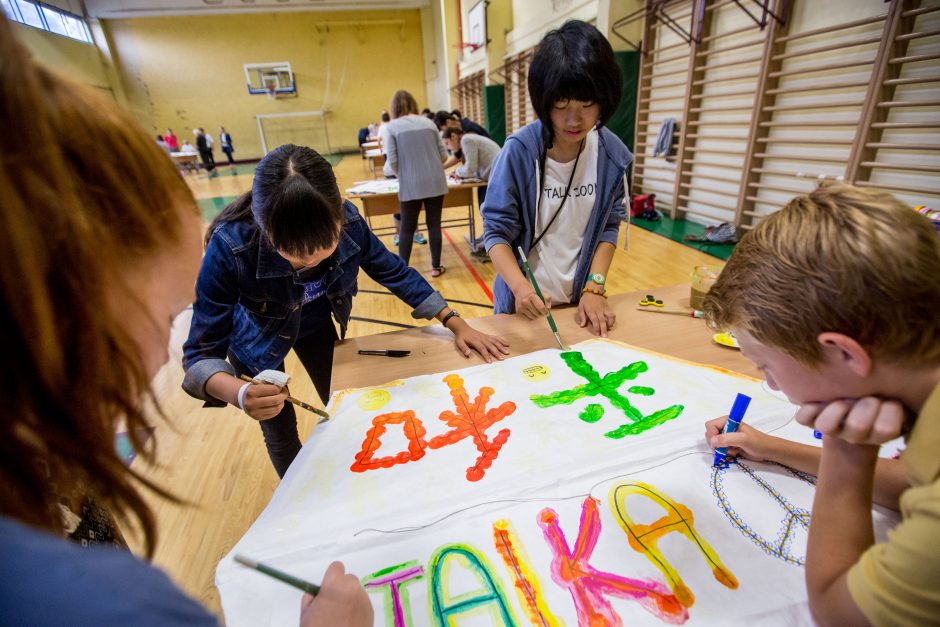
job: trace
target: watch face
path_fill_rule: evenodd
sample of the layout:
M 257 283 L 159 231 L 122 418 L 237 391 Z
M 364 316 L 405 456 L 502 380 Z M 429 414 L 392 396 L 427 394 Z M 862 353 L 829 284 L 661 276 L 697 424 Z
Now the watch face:
M 605 283 L 605 276 L 599 273 L 595 273 L 590 275 L 589 279 L 597 284 L 602 285 Z

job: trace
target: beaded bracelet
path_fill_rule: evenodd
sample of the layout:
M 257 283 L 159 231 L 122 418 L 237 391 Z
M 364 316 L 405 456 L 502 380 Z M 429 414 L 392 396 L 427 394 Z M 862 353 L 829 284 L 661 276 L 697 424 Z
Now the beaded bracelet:
M 599 290 L 591 288 L 585 287 L 582 290 L 582 294 L 586 293 L 590 293 L 601 296 L 606 299 L 608 298 L 606 290 Z

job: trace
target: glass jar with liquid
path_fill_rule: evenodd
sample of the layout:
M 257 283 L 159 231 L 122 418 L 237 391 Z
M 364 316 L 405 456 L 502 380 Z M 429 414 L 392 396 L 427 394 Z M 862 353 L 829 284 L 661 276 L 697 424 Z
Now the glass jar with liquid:
M 691 276 L 691 284 L 690 307 L 697 310 L 701 309 L 703 300 L 705 295 L 717 279 L 724 266 L 720 264 L 714 265 L 700 265 L 693 268 Z

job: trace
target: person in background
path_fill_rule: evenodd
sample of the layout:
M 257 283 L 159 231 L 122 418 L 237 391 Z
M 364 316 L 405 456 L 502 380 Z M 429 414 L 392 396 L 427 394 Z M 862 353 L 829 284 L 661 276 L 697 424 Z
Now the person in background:
M 127 625 L 163 627 L 218 625 L 214 616 L 179 589 L 162 571 L 148 563 L 157 542 L 157 524 L 150 504 L 155 496 L 177 502 L 169 493 L 123 463 L 113 440 L 119 424 L 140 456 L 154 464 L 154 447 L 141 436 L 152 431 L 154 392 L 150 382 L 166 361 L 172 320 L 190 304 L 201 255 L 202 220 L 195 200 L 173 163 L 129 114 L 91 89 L 56 75 L 37 64 L 15 38 L 7 20 L 0 15 L 0 104 L 6 122 L 18 130 L 0 137 L 0 151 L 9 161 L 0 171 L 0 303 L 4 374 L 0 379 L 4 407 L 0 430 L 0 625 Z M 144 559 L 109 546 L 79 546 L 65 539 L 69 525 L 58 508 L 62 494 L 80 493 L 137 527 L 144 541 Z M 363 627 L 373 624 L 373 607 L 358 580 L 335 562 L 325 574 L 320 595 L 302 599 L 300 625 Z
M 500 150 L 499 145 L 493 140 L 483 136 L 471 133 L 464 133 L 459 127 L 447 126 L 442 133 L 442 139 L 445 145 L 452 154 L 461 153 L 463 158 L 453 174 L 458 180 L 465 179 L 477 179 L 481 181 L 488 181 L 491 169 Z M 486 193 L 486 185 L 477 188 L 478 198 L 480 206 L 484 204 Z
M 220 127 L 220 142 L 222 151 L 226 156 L 228 161 L 228 165 L 234 166 L 234 161 L 232 155 L 234 152 L 233 142 L 231 134 L 226 131 L 225 127 Z
M 389 125 L 388 163 L 399 180 L 400 220 L 399 255 L 408 263 L 410 259 L 413 235 L 416 230 L 421 209 L 423 204 L 430 245 L 432 262 L 431 276 L 435 278 L 447 271 L 441 262 L 442 237 L 441 232 L 441 217 L 444 197 L 448 191 L 446 176 L 442 166 L 447 157 L 441 138 L 433 122 L 418 114 L 416 101 L 410 93 L 404 90 L 400 90 L 393 95 L 390 107 L 392 120 Z
M 886 192 L 840 184 L 827 184 L 769 215 L 743 237 L 702 303 L 706 320 L 711 328 L 732 331 L 744 355 L 758 366 L 770 389 L 782 391 L 797 407 L 795 421 L 822 434 L 822 448 L 784 440 L 742 424 L 738 433 L 723 434 L 727 416 L 706 422 L 705 440 L 713 447 L 729 447 L 730 455 L 775 462 L 817 476 L 806 550 L 805 575 L 810 609 L 818 625 L 937 625 L 940 620 L 940 315 L 940 239 L 928 220 Z M 883 543 L 875 543 L 872 518 L 873 502 L 901 513 L 901 521 Z M 879 446 L 902 435 L 906 443 L 899 460 L 879 457 Z
M 189 337 L 183 347 L 184 391 L 212 406 L 235 405 L 259 423 L 273 466 L 282 478 L 301 448 L 294 406 L 285 402 L 288 393 L 274 385 L 250 385 L 240 380 L 240 375 L 254 376 L 266 369 L 284 370 L 284 360 L 291 349 L 295 352 L 324 402 L 328 400 L 337 324 L 343 337 L 350 319 L 360 269 L 409 305 L 414 318 L 438 320 L 454 334 L 454 343 L 466 358 L 476 350 L 488 363 L 508 353 L 504 339 L 477 332 L 454 311 L 420 274 L 387 249 L 375 236 L 352 203 L 343 201 L 329 162 L 312 149 L 288 144 L 269 152 L 257 165 L 251 190 L 228 206 L 213 222 L 207 231 L 206 250 L 198 280 Z
M 215 167 L 214 154 L 214 141 L 213 137 L 202 128 L 198 130 L 205 135 L 206 140 L 206 144 L 208 152 L 213 168 Z
M 164 140 L 169 147 L 172 152 L 180 151 L 180 145 L 177 137 L 170 128 L 167 128 L 164 136 L 163 137 Z
M 158 134 L 156 137 L 156 141 L 157 145 L 169 155 L 171 155 L 172 151 L 166 142 L 163 136 Z
M 181 154 L 198 154 L 196 147 L 191 144 L 188 140 L 183 140 L 182 146 L 178 152 Z
M 466 134 L 476 134 L 491 139 L 491 137 L 483 127 L 476 123 L 466 118 L 461 118 L 445 111 L 438 111 L 434 117 L 434 121 L 439 131 L 443 132 L 447 128 L 456 128 L 461 130 Z M 458 150 L 456 152 L 452 152 L 444 164 L 445 170 L 449 169 L 458 163 L 462 162 L 464 157 L 462 151 Z
M 196 151 L 198 151 L 201 161 L 205 169 L 210 173 L 214 168 L 214 163 L 208 146 L 208 142 L 206 136 L 201 128 L 197 128 L 193 130 L 193 132 L 196 138 Z
M 546 315 L 552 303 L 577 303 L 577 321 L 603 338 L 615 322 L 615 314 L 607 303 L 606 276 L 614 255 L 621 222 L 625 219 L 626 171 L 634 157 L 620 139 L 603 125 L 615 113 L 621 97 L 622 75 L 609 43 L 595 27 L 582 21 L 572 20 L 549 32 L 539 44 L 528 72 L 528 91 L 538 119 L 508 138 L 491 171 L 487 196 L 481 211 L 484 223 L 484 243 L 498 273 L 493 289 L 495 313 L 517 312 L 532 320 Z M 520 269 L 517 248 L 522 247 L 545 298 L 544 303 Z
M 381 115 L 381 123 L 378 129 L 378 134 L 381 150 L 384 158 L 383 173 L 386 179 L 393 179 L 397 178 L 388 161 L 387 145 L 388 141 L 388 123 L 392 120 L 387 111 L 383 111 Z M 393 238 L 393 246 L 397 248 L 400 240 L 401 214 L 396 212 L 393 216 L 394 233 Z M 421 245 L 427 244 L 427 239 L 421 234 L 420 230 L 416 230 L 414 236 L 414 243 Z

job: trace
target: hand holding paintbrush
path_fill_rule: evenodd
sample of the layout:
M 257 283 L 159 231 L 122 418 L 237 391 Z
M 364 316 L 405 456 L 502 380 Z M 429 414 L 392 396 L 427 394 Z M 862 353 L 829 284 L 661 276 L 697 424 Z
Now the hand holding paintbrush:
M 286 390 L 286 386 L 290 379 L 285 373 L 270 370 L 266 370 L 252 378 L 244 374 L 239 377 L 243 380 L 251 384 L 262 385 L 267 384 L 276 386 Z M 321 417 L 319 422 L 323 422 L 330 419 L 329 413 L 301 401 L 289 395 L 284 400 L 309 411 Z

